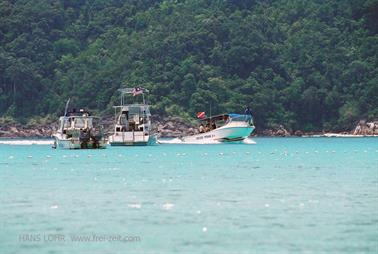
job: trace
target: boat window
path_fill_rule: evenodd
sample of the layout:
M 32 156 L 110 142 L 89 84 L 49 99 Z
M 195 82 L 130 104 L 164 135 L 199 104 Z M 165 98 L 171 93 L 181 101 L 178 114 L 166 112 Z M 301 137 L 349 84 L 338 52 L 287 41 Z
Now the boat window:
M 122 125 L 126 125 L 128 121 L 127 115 L 125 114 L 121 114 L 119 121 L 119 124 Z
M 75 118 L 75 128 L 92 128 L 93 125 L 92 120 L 94 119 L 90 118 L 78 117 L 79 118 Z
M 251 115 L 232 115 L 234 116 L 230 116 L 232 122 L 250 122 L 252 118 Z
M 95 119 L 98 119 L 96 118 L 86 118 L 87 122 L 88 128 L 93 128 L 94 122 Z M 97 126 L 98 125 L 97 120 L 95 126 Z
M 70 123 L 71 118 L 65 118 L 67 119 L 62 119 L 61 122 L 61 128 L 64 129 L 69 128 L 71 125 L 71 121 Z
M 84 128 L 85 123 L 83 118 L 76 118 L 75 121 L 75 128 Z

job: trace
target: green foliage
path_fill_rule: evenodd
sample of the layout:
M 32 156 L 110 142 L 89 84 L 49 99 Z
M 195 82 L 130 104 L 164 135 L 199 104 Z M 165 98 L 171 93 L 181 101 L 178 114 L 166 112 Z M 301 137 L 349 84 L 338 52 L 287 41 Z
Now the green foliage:
M 19 118 L 61 114 L 68 96 L 77 107 L 85 107 L 107 114 L 118 101 L 117 89 L 123 86 L 144 86 L 152 92 L 148 97 L 154 114 L 167 115 L 177 115 L 188 119 L 200 110 L 214 114 L 228 112 L 242 112 L 245 105 L 252 108 L 256 124 L 261 128 L 283 125 L 291 129 L 316 130 L 349 128 L 360 118 L 378 119 L 378 0 L 316 1 L 279 0 L 271 1 L 204 1 L 92 0 L 68 1 L 28 0 L 20 1 L 0 0 L 0 116 Z

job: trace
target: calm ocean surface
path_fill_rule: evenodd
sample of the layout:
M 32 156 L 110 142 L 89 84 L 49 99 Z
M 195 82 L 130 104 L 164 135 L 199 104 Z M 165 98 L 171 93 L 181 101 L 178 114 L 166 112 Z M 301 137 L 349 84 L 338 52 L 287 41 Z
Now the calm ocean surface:
M 161 145 L 149 147 L 109 147 L 105 150 L 52 150 L 49 145 L 12 145 L 0 144 L 0 253 L 158 253 L 374 253 L 378 253 L 378 138 L 255 138 L 256 145 L 235 144 L 215 145 Z

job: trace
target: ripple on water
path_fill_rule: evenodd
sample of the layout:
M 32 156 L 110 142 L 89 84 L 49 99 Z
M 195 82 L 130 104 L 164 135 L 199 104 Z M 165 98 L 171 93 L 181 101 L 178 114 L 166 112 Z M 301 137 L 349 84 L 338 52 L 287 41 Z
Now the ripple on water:
M 6 222 L 5 230 L 15 234 L 15 224 L 22 231 L 45 228 L 54 230 L 55 222 L 69 232 L 78 231 L 101 233 L 104 227 L 96 218 L 103 218 L 108 228 L 119 228 L 123 225 L 137 226 L 143 236 L 151 228 L 156 229 L 156 242 L 163 244 L 167 238 L 172 239 L 172 245 L 166 248 L 169 253 L 184 246 L 188 253 L 230 252 L 249 253 L 254 243 L 261 243 L 262 247 L 255 252 L 273 252 L 281 247 L 288 252 L 305 252 L 309 247 L 315 253 L 328 251 L 329 253 L 348 252 L 364 249 L 353 248 L 353 244 L 366 247 L 366 252 L 375 253 L 371 243 L 376 245 L 378 218 L 376 202 L 378 198 L 376 191 L 378 180 L 376 172 L 377 147 L 370 144 L 373 150 L 369 150 L 367 142 L 337 145 L 329 143 L 323 146 L 324 140 L 268 139 L 261 139 L 262 145 L 249 146 L 251 156 L 246 155 L 246 146 L 221 145 L 215 147 L 167 146 L 155 147 L 140 155 L 139 160 L 134 157 L 136 150 L 123 150 L 111 149 L 102 151 L 97 155 L 91 150 L 92 158 L 87 158 L 88 152 L 52 151 L 42 147 L 19 151 L 0 150 L 0 168 L 11 165 L 12 170 L 0 170 L 0 181 L 6 185 L 5 192 L 0 193 L 0 212 Z M 22 170 L 26 166 L 48 157 L 47 152 L 52 155 L 49 164 L 42 164 L 44 170 L 34 170 L 40 166 L 34 165 L 32 170 Z M 65 247 L 72 249 L 72 245 L 48 245 L 52 252 Z M 331 239 L 332 243 L 323 242 L 326 236 L 343 235 Z M 178 226 L 186 232 L 184 236 L 173 229 Z M 8 253 L 28 252 L 18 249 L 9 249 Z M 122 158 L 118 158 L 118 151 L 125 151 Z M 48 197 L 51 201 L 45 201 L 40 197 Z M 45 219 L 36 217 L 46 213 Z M 140 161 L 152 161 L 148 165 Z M 268 237 L 265 232 L 274 232 Z M 355 148 L 360 152 L 353 154 Z M 160 163 L 153 162 L 156 157 Z M 33 253 L 45 253 L 38 250 Z M 28 154 L 34 158 L 28 159 Z M 302 144 L 309 141 L 309 145 Z

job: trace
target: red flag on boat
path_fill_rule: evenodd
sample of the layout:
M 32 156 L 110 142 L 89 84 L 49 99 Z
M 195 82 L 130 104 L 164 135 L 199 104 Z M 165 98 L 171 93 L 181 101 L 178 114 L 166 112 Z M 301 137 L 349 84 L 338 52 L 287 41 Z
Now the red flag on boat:
M 137 87 L 133 88 L 133 92 L 132 90 L 133 96 L 137 96 L 138 95 L 143 94 L 144 90 L 142 87 Z
M 197 114 L 197 118 L 202 119 L 206 117 L 205 112 L 198 112 Z

